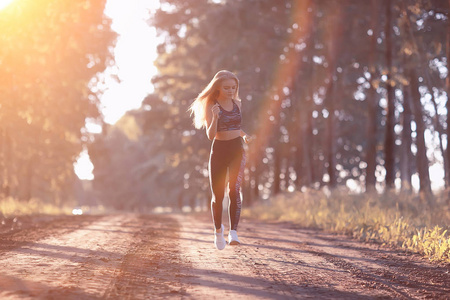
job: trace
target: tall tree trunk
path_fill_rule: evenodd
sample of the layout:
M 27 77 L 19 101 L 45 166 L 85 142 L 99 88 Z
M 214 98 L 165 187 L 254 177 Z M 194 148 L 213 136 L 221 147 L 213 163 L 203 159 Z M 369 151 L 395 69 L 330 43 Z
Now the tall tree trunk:
M 253 202 L 252 196 L 251 179 L 250 172 L 250 168 L 247 168 L 248 173 L 244 172 L 244 177 L 242 191 L 243 199 L 244 199 L 246 204 L 250 206 Z M 248 155 L 247 158 L 248 160 Z
M 416 123 L 417 141 L 417 168 L 419 176 L 420 184 L 420 190 L 421 198 L 430 204 L 432 203 L 432 199 L 431 184 L 429 173 L 429 162 L 426 154 L 425 135 L 425 124 L 423 118 L 424 116 L 421 103 L 421 96 L 419 90 L 419 86 L 418 77 L 416 72 L 412 67 L 410 71 L 411 93 L 411 99 L 413 104 L 414 118 Z
M 296 126 L 300 126 L 300 130 L 297 131 L 299 132 L 291 131 L 295 152 L 294 157 L 294 163 L 293 165 L 296 176 L 294 183 L 295 183 L 296 189 L 298 189 L 303 185 L 302 179 L 305 173 L 305 169 L 303 168 L 304 158 L 303 144 L 305 144 L 304 137 L 304 120 L 302 114 L 302 110 L 298 108 L 298 104 L 295 108 L 295 115 L 297 116 L 295 124 Z M 296 99 L 296 101 L 300 101 L 300 99 Z
M 255 203 L 259 198 L 259 180 L 261 171 L 260 166 L 261 158 L 258 154 L 261 150 L 251 146 L 249 147 L 248 156 L 249 179 L 250 188 L 249 195 L 248 200 L 249 198 L 249 203 Z
M 330 22 L 333 27 L 330 32 L 330 36 L 328 56 L 329 66 L 327 79 L 329 80 L 324 103 L 325 103 L 325 108 L 328 110 L 329 114 L 327 121 L 326 148 L 327 164 L 327 171 L 329 178 L 329 186 L 332 188 L 337 185 L 336 168 L 336 135 L 337 125 L 335 121 L 335 113 L 337 110 L 334 93 L 337 59 L 339 55 L 341 47 L 343 28 L 343 22 L 344 16 L 342 12 L 342 5 L 347 4 L 345 0 L 341 5 L 338 4 L 335 8 L 336 10 L 334 18 Z
M 304 184 L 309 188 L 311 188 L 315 182 L 320 181 L 316 178 L 318 173 L 322 174 L 322 171 L 318 172 L 315 170 L 321 170 L 321 161 L 313 159 L 316 147 L 317 138 L 313 134 L 313 119 L 312 112 L 315 106 L 314 99 L 314 88 L 316 85 L 315 72 L 316 64 L 313 63 L 313 57 L 315 53 L 315 48 L 317 36 L 317 30 L 316 26 L 311 26 L 311 41 L 309 44 L 309 67 L 308 71 L 310 75 L 308 76 L 311 80 L 306 97 L 306 110 L 302 111 L 305 123 L 303 136 L 305 141 L 303 145 L 304 161 L 305 162 L 304 167 L 305 180 Z M 316 10 L 317 2 L 311 1 L 312 12 L 314 16 L 311 23 L 314 24 L 317 22 L 317 17 Z
M 440 150 L 443 156 L 444 172 L 444 177 L 445 187 L 448 187 L 448 175 L 449 177 L 448 166 L 449 162 L 443 146 L 443 136 L 444 130 L 440 120 L 438 105 L 435 98 L 433 89 L 436 85 L 437 78 L 433 78 L 429 71 L 428 64 L 426 56 L 420 54 L 422 53 L 426 53 L 423 40 L 418 42 L 411 25 L 411 19 L 405 4 L 402 1 L 401 7 L 406 17 L 405 21 L 406 32 L 410 35 L 413 45 L 418 51 L 416 54 L 418 62 L 418 69 L 422 72 L 429 91 L 434 109 L 436 113 L 434 114 L 433 119 L 435 130 L 438 135 L 439 145 Z M 447 51 L 449 51 L 450 44 L 450 22 L 447 20 Z M 436 8 L 440 7 L 442 3 L 438 2 L 432 1 L 432 5 Z M 450 0 L 446 5 L 446 10 L 450 9 Z
M 401 149 L 400 166 L 401 186 L 401 190 L 408 193 L 412 191 L 411 179 L 412 173 L 412 155 L 411 151 L 412 139 L 411 120 L 412 122 L 411 99 L 411 94 L 409 91 L 410 86 L 404 86 L 403 92 L 404 100 L 403 104 L 402 123 L 402 140 Z
M 34 159 L 33 157 L 26 161 L 25 179 L 24 192 L 24 200 L 27 201 L 31 200 L 32 196 L 33 177 L 34 173 L 33 171 L 34 167 Z
M 12 182 L 11 177 L 13 176 L 12 171 L 12 144 L 13 142 L 11 138 L 9 133 L 8 128 L 6 128 L 0 131 L 0 164 L 1 170 L 0 191 L 0 195 L 3 195 L 3 197 L 7 197 L 11 196 L 11 184 Z
M 322 186 L 323 182 L 324 166 L 324 148 L 322 144 L 322 137 L 321 139 L 322 134 L 314 134 L 314 130 L 318 130 L 317 122 L 315 120 L 311 112 L 308 116 L 308 123 L 307 134 L 310 136 L 311 146 L 309 149 L 308 156 L 310 160 L 311 164 L 311 182 L 313 186 L 318 186 L 316 185 Z M 323 154 L 322 159 L 321 160 L 319 154 Z
M 386 54 L 387 76 L 387 84 L 386 88 L 387 92 L 387 110 L 386 119 L 385 140 L 384 145 L 385 159 L 384 157 L 385 162 L 384 166 L 386 171 L 386 188 L 389 189 L 394 188 L 395 174 L 395 153 L 394 155 L 395 139 L 394 127 L 395 125 L 395 117 L 394 90 L 392 74 L 392 45 L 391 0 L 385 0 L 386 16 L 385 30 L 386 40 Z
M 309 108 L 313 103 L 312 98 L 312 88 L 311 90 L 311 97 L 309 101 L 308 100 L 309 105 L 307 105 L 308 109 L 305 113 L 305 111 L 302 112 L 302 119 L 305 120 L 304 125 L 302 128 L 303 133 L 301 134 L 304 138 L 304 143 L 300 146 L 303 147 L 303 162 L 304 172 L 303 170 L 304 182 L 303 180 L 305 186 L 310 187 L 314 181 L 314 170 L 313 163 L 314 159 L 313 154 L 314 148 L 313 144 L 312 125 L 312 117 L 311 112 Z
M 371 82 L 368 94 L 367 127 L 367 144 L 366 161 L 367 165 L 366 172 L 366 192 L 371 192 L 375 190 L 376 180 L 375 174 L 376 166 L 376 159 L 377 129 L 377 112 L 378 102 L 376 90 L 374 86 L 376 71 L 375 53 L 376 53 L 376 31 L 375 29 L 378 23 L 378 13 L 376 0 L 372 0 L 371 5 L 372 9 L 371 24 L 372 34 L 370 42 L 369 63 L 369 71 L 371 75 Z
M 303 113 L 307 108 L 304 104 L 303 98 L 306 93 L 302 93 L 302 79 L 301 72 L 298 72 L 294 80 L 295 84 L 293 86 L 291 100 L 292 98 L 292 104 L 293 116 L 290 128 L 289 129 L 289 139 L 292 144 L 293 154 L 293 166 L 296 176 L 294 183 L 295 187 L 299 190 L 303 184 L 302 179 L 305 173 L 305 170 L 303 166 L 304 163 L 303 146 L 305 144 L 303 127 L 304 128 L 306 121 Z M 309 75 L 308 69 L 310 69 L 308 63 L 306 73 Z M 306 89 L 309 87 L 305 87 Z
M 297 140 L 295 143 L 295 151 L 294 162 L 293 166 L 295 171 L 296 177 L 294 182 L 296 187 L 296 189 L 298 189 L 302 186 L 303 168 L 302 166 L 303 162 L 303 149 L 301 140 L 303 140 L 301 134 L 302 134 L 302 130 L 300 130 L 298 135 L 297 133 Z
M 328 185 L 333 189 L 337 184 L 335 167 L 336 163 L 335 156 L 336 158 L 336 149 L 335 144 L 336 140 L 335 131 L 336 130 L 335 125 L 335 111 L 334 102 L 332 98 L 333 88 L 334 84 L 333 83 L 333 76 L 331 76 L 330 81 L 329 89 L 326 97 L 328 101 L 327 109 L 329 110 L 329 115 L 327 121 L 327 125 L 326 146 L 328 159 L 327 172 L 329 177 L 329 181 Z
M 279 194 L 281 190 L 280 186 L 281 182 L 280 180 L 281 172 L 281 162 L 283 158 L 283 144 L 285 143 L 279 143 L 277 148 L 275 149 L 274 154 L 274 160 L 273 179 L 272 194 L 275 195 Z
M 297 98 L 293 100 L 301 103 L 295 106 L 295 114 L 296 118 L 295 128 L 290 129 L 294 138 L 294 142 L 296 151 L 295 155 L 294 166 L 296 175 L 295 184 L 297 189 L 304 185 L 309 187 L 312 182 L 312 168 L 313 158 L 310 154 L 313 150 L 314 147 L 312 143 L 310 114 L 311 116 L 311 108 L 313 104 L 313 90 L 311 86 L 313 86 L 312 81 L 309 85 L 305 86 L 302 96 L 307 100 L 301 101 L 302 100 Z M 307 78 L 313 78 L 313 66 L 310 62 L 306 68 L 305 74 Z M 297 78 L 297 86 L 302 88 L 302 85 L 299 78 Z M 296 90 L 297 95 L 300 97 L 299 91 Z M 308 61 L 312 61 L 312 57 L 311 59 Z
M 252 196 L 251 198 L 253 203 L 257 202 L 258 201 L 260 196 L 259 192 L 260 176 L 261 170 L 260 172 L 260 167 L 257 165 L 254 166 L 254 171 L 252 171 L 253 175 L 252 192 Z
M 446 167 L 446 172 L 447 186 L 450 186 L 450 130 L 450 72 L 447 72 L 446 82 L 447 98 L 446 106 L 447 112 L 447 126 L 446 130 L 447 140 L 446 154 L 445 156 L 447 163 L 445 164 L 447 168 Z M 450 18 L 447 18 L 447 41 L 446 45 L 447 59 L 447 69 L 450 70 Z M 448 2 L 450 7 L 450 0 Z
M 5 149 L 4 151 L 5 145 L 5 130 L 1 128 L 0 129 L 0 173 L 0 196 L 4 196 L 4 191 L 3 191 L 6 180 L 6 176 L 5 159 Z
M 12 181 L 13 171 L 13 138 L 12 140 L 9 130 L 7 129 L 9 128 L 5 129 L 5 146 L 4 144 L 5 158 L 4 165 L 5 171 L 4 173 L 5 175 L 3 187 L 4 196 L 7 197 L 11 196 Z

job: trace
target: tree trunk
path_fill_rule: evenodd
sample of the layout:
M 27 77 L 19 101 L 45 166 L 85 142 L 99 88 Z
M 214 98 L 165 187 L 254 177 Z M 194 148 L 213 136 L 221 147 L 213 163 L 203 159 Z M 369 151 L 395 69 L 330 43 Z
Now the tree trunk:
M 259 196 L 259 188 L 258 190 L 260 170 L 258 166 L 260 164 L 256 163 L 261 161 L 258 156 L 257 154 L 259 149 L 254 149 L 256 148 L 250 146 L 248 152 L 248 163 L 247 163 L 249 170 L 249 185 L 250 189 L 249 191 L 249 195 L 246 199 L 247 202 L 252 204 L 259 200 Z
M 447 112 L 447 126 L 446 130 L 447 140 L 446 154 L 445 157 L 447 162 L 445 165 L 447 166 L 446 171 L 446 177 L 447 181 L 446 186 L 450 186 L 450 150 L 449 152 L 450 146 L 450 91 L 450 72 L 447 72 L 446 82 L 447 98 L 446 106 Z M 447 18 L 447 41 L 446 45 L 447 59 L 447 68 L 449 71 L 450 67 L 450 18 Z M 450 0 L 449 1 L 449 7 L 450 5 Z
M 328 163 L 327 168 L 327 172 L 329 177 L 329 181 L 328 185 L 332 188 L 336 187 L 337 182 L 336 177 L 335 165 L 336 163 L 335 159 L 336 155 L 336 149 L 335 144 L 336 140 L 335 131 L 335 124 L 334 120 L 335 116 L 335 111 L 333 99 L 331 97 L 333 90 L 333 76 L 330 77 L 331 82 L 327 94 L 326 98 L 328 99 L 328 103 L 327 107 L 329 114 L 327 121 L 327 126 L 326 145 L 325 149 L 327 149 L 327 161 Z
M 292 101 L 291 108 L 293 112 L 293 116 L 292 121 L 289 127 L 289 139 L 292 146 L 291 148 L 293 152 L 292 155 L 293 165 L 294 171 L 296 175 L 294 182 L 295 187 L 298 191 L 302 185 L 302 180 L 304 172 L 303 163 L 304 162 L 303 157 L 304 134 L 303 129 L 305 121 L 304 117 L 302 112 L 307 109 L 302 100 L 302 91 L 300 88 L 302 85 L 302 78 L 299 71 L 295 77 L 291 97 Z
M 408 193 L 412 191 L 411 179 L 412 173 L 412 155 L 411 151 L 412 139 L 411 123 L 412 119 L 411 102 L 411 95 L 409 91 L 410 86 L 405 86 L 403 93 L 404 98 L 403 107 L 404 110 L 402 114 L 402 140 L 401 149 L 400 166 L 401 186 L 401 190 Z
M 291 133 L 293 141 L 295 151 L 293 160 L 294 160 L 293 166 L 295 171 L 296 177 L 294 182 L 297 190 L 301 187 L 303 183 L 302 180 L 305 173 L 305 169 L 303 168 L 304 158 L 304 153 L 303 149 L 305 143 L 304 136 L 304 120 L 302 114 L 302 109 L 296 109 L 295 112 L 297 117 L 296 122 L 296 126 L 300 126 L 300 130 L 298 132 L 292 131 Z M 300 99 L 295 99 L 298 101 Z
M 0 174 L 0 196 L 4 196 L 4 186 L 6 182 L 6 177 L 5 158 L 5 149 L 4 151 L 5 145 L 5 130 L 0 128 L 0 170 L 2 170 Z
M 12 143 L 13 143 L 7 128 L 0 131 L 0 166 L 2 171 L 1 175 L 0 186 L 0 195 L 3 195 L 3 197 L 7 197 L 11 196 L 11 191 L 12 175 L 13 177 L 12 170 Z
M 385 26 L 386 42 L 386 53 L 387 75 L 387 84 L 386 88 L 387 92 L 387 110 L 386 119 L 385 140 L 384 144 L 385 160 L 384 166 L 386 171 L 386 188 L 389 189 L 394 188 L 395 174 L 395 156 L 394 152 L 395 140 L 395 135 L 394 131 L 395 121 L 394 87 L 392 75 L 392 36 L 391 13 L 391 0 L 385 0 L 386 10 L 386 22 Z
M 431 185 L 429 173 L 429 162 L 426 154 L 425 135 L 425 124 L 423 118 L 424 117 L 421 102 L 421 96 L 419 91 L 419 87 L 418 78 L 415 70 L 412 68 L 410 71 L 411 93 L 411 99 L 413 104 L 414 118 L 416 123 L 417 141 L 417 168 L 419 176 L 420 182 L 420 190 L 421 198 L 430 204 L 432 203 L 432 198 Z
M 306 129 L 305 129 L 307 137 L 305 137 L 309 144 L 310 145 L 304 145 L 306 151 L 305 156 L 309 163 L 310 181 L 311 186 L 321 182 L 323 177 L 323 162 L 319 159 L 317 154 L 323 149 L 321 144 L 320 135 L 314 135 L 313 132 L 315 124 L 314 119 L 311 112 L 312 108 L 309 114 L 308 114 L 306 119 L 307 125 Z
M 366 172 L 366 192 L 371 192 L 375 190 L 376 180 L 375 174 L 376 166 L 376 159 L 377 129 L 377 112 L 378 102 L 376 90 L 373 83 L 375 79 L 376 71 L 375 53 L 376 53 L 376 28 L 378 21 L 377 5 L 376 0 L 372 0 L 371 7 L 372 5 L 371 27 L 373 32 L 370 43 L 369 62 L 369 71 L 371 75 L 371 84 L 368 92 L 367 131 L 367 144 L 366 161 L 367 165 Z
M 309 57 L 308 71 L 307 73 L 311 81 L 306 94 L 306 108 L 301 111 L 303 121 L 304 119 L 303 134 L 304 142 L 302 146 L 303 150 L 304 185 L 310 189 L 317 180 L 315 175 L 319 173 L 314 170 L 319 170 L 319 166 L 321 166 L 321 161 L 313 159 L 316 147 L 315 143 L 317 140 L 313 134 L 313 119 L 312 112 L 315 106 L 314 99 L 314 88 L 316 85 L 315 75 L 316 69 L 315 71 L 316 66 L 313 62 L 313 57 L 315 53 L 315 48 L 317 36 L 317 29 L 315 26 L 311 26 L 311 41 L 309 44 Z M 317 4 L 313 1 L 311 1 L 311 5 L 313 12 L 314 12 Z M 315 12 L 312 20 L 312 24 L 316 23 L 317 17 Z
M 313 144 L 312 125 L 312 117 L 311 112 L 308 108 L 308 112 L 302 112 L 302 120 L 305 120 L 304 125 L 301 130 L 304 132 L 302 134 L 304 142 L 301 146 L 303 149 L 303 166 L 304 170 L 303 172 L 304 180 L 303 182 L 305 186 L 310 187 L 314 181 L 314 172 L 313 161 L 314 159 L 313 154 L 314 148 Z M 308 101 L 309 105 L 312 105 L 312 94 L 310 100 Z
M 279 143 L 277 148 L 275 149 L 274 154 L 274 160 L 273 181 L 272 191 L 273 195 L 275 195 L 279 194 L 281 190 L 280 188 L 281 180 L 280 182 L 281 168 L 281 163 L 283 156 L 283 143 Z
M 250 168 L 247 168 L 248 173 L 244 173 L 243 185 L 242 188 L 242 194 L 243 200 L 247 205 L 251 206 L 251 205 L 253 201 L 252 197 L 251 182 L 250 172 Z
M 329 186 L 332 188 L 337 185 L 336 168 L 336 130 L 337 125 L 335 121 L 336 104 L 335 102 L 336 98 L 334 94 L 335 81 L 336 67 L 341 47 L 343 28 L 342 24 L 345 16 L 342 13 L 342 5 L 337 5 L 335 8 L 336 10 L 334 18 L 330 21 L 333 27 L 330 33 L 331 34 L 329 44 L 328 58 L 329 64 L 328 75 L 327 79 L 329 80 L 324 103 L 325 103 L 325 109 L 327 109 L 329 113 L 327 121 L 326 147 L 325 148 L 328 152 L 326 153 L 328 165 L 327 166 L 327 172 L 329 176 Z
M 34 170 L 34 158 L 30 158 L 26 163 L 25 177 L 24 194 L 24 200 L 27 201 L 31 200 L 32 196 L 33 174 L 34 176 L 33 168 Z

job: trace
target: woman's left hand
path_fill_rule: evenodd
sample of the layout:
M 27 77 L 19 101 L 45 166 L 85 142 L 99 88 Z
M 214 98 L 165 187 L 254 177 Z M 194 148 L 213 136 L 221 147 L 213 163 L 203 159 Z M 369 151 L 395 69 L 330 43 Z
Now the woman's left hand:
M 244 135 L 243 138 L 244 142 L 247 144 L 251 142 L 254 138 L 254 136 L 252 136 Z

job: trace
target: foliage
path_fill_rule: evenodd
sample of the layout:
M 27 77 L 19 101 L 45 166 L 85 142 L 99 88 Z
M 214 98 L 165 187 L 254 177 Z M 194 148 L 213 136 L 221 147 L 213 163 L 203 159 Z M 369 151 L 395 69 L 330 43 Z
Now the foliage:
M 105 125 L 102 133 L 96 136 L 94 141 L 88 148 L 92 162 L 95 166 L 94 171 L 94 189 L 99 200 L 106 205 L 119 209 L 140 210 L 157 206 L 176 206 L 176 200 L 179 196 L 179 185 L 174 187 L 175 176 L 180 176 L 175 172 L 171 172 L 178 166 L 179 158 L 171 156 L 170 152 L 161 146 L 167 144 L 167 137 L 164 122 L 170 122 L 168 115 L 168 107 L 162 102 L 156 101 L 150 96 L 144 101 L 145 105 L 142 109 L 127 113 L 115 125 Z M 143 115 L 152 115 L 151 121 L 161 122 L 162 127 L 147 126 Z M 146 106 L 151 106 L 151 110 L 145 110 Z
M 248 160 L 243 191 L 246 205 L 289 191 L 350 186 L 359 192 L 380 191 L 390 193 L 386 181 L 386 169 L 392 170 L 396 188 L 411 192 L 413 175 L 419 176 L 421 191 L 428 191 L 431 184 L 428 167 L 435 163 L 448 167 L 444 129 L 448 128 L 445 105 L 447 93 L 450 88 L 445 86 L 447 52 L 446 45 L 449 6 L 447 2 L 422 0 L 408 3 L 398 0 L 379 1 L 337 0 L 295 1 L 250 0 L 246 1 L 162 0 L 161 7 L 151 17 L 149 23 L 156 28 L 162 39 L 155 64 L 159 73 L 152 79 L 156 92 L 146 98 L 141 109 L 131 113 L 143 133 L 132 147 L 120 153 L 136 158 L 116 159 L 116 165 L 94 163 L 99 174 L 109 174 L 109 185 L 103 176 L 95 179 L 104 190 L 109 186 L 121 186 L 122 177 L 133 178 L 136 169 L 142 176 L 127 188 L 132 195 L 139 190 L 154 193 L 156 203 L 163 197 L 168 205 L 177 205 L 181 202 L 198 203 L 210 195 L 207 177 L 209 143 L 204 132 L 194 130 L 190 116 L 185 112 L 193 100 L 219 69 L 227 69 L 236 73 L 240 80 L 240 95 L 243 100 L 243 129 L 258 137 L 247 149 Z M 98 139 L 96 147 L 103 148 L 94 159 L 102 160 L 102 151 L 116 151 L 121 142 L 100 144 L 106 140 Z M 135 203 L 153 202 L 146 195 Z M 434 202 L 430 195 L 423 195 L 422 200 Z M 124 184 L 123 195 L 128 194 Z M 153 158 L 163 158 L 153 163 Z
M 350 194 L 345 190 L 329 192 L 311 190 L 301 193 L 297 192 L 277 195 L 273 200 L 244 209 L 243 215 L 247 217 L 276 221 L 289 221 L 307 227 L 318 228 L 337 233 L 344 233 L 364 241 L 378 242 L 387 245 L 393 246 L 420 253 L 433 260 L 445 261 L 450 262 L 450 253 L 448 227 L 450 223 L 450 206 L 446 198 L 446 192 L 438 196 L 438 206 L 430 207 L 423 203 L 417 196 L 392 193 L 385 194 L 355 195 Z
M 88 137 L 84 128 L 86 118 L 99 118 L 98 97 L 94 88 L 98 80 L 97 76 L 111 61 L 111 54 L 109 48 L 115 38 L 110 28 L 110 20 L 103 15 L 106 0 L 99 1 L 39 0 L 16 0 L 0 12 L 0 103 L 0 184 L 0 194 L 24 200 L 37 197 L 55 204 L 70 200 L 73 196 L 72 187 L 76 179 L 73 169 L 74 163 Z
M 436 78 L 444 76 L 438 68 L 430 67 L 432 61 L 438 64 L 444 60 L 445 23 L 447 6 L 421 1 L 408 5 L 398 1 L 384 2 L 391 7 L 394 42 L 392 46 L 393 64 L 391 71 L 385 64 L 386 35 L 381 24 L 388 22 L 384 16 L 385 5 L 375 5 L 369 1 L 244 1 L 185 1 L 165 0 L 151 22 L 165 39 L 159 47 L 160 54 L 156 63 L 159 73 L 153 80 L 157 97 L 171 106 L 171 122 L 166 125 L 168 139 L 183 141 L 184 149 L 174 149 L 168 144 L 166 149 L 179 157 L 191 176 L 193 168 L 203 174 L 207 154 L 195 154 L 208 147 L 203 132 L 182 136 L 189 129 L 191 121 L 185 112 L 191 100 L 219 69 L 228 69 L 236 73 L 241 80 L 241 96 L 243 100 L 244 128 L 258 137 L 250 147 L 247 177 L 247 196 L 266 197 L 281 190 L 328 185 L 334 177 L 338 185 L 346 185 L 348 180 L 355 182 L 361 190 L 365 176 L 367 138 L 375 142 L 377 188 L 384 188 L 382 171 L 384 164 L 383 140 L 386 133 L 386 107 L 382 99 L 388 86 L 393 86 L 396 92 L 394 122 L 394 168 L 397 175 L 401 173 L 407 182 L 416 171 L 416 161 L 421 159 L 417 153 L 410 153 L 408 173 L 403 166 L 402 138 L 399 133 L 400 123 L 405 117 L 404 107 L 411 88 L 408 67 L 421 65 L 418 76 L 436 79 L 423 81 L 419 88 L 423 104 L 432 110 L 431 91 L 445 88 Z M 368 101 L 375 103 L 375 134 L 367 137 Z M 443 120 L 433 121 L 436 115 L 424 114 L 426 130 L 439 133 Z M 421 149 L 420 139 L 413 139 L 411 147 Z M 428 147 L 439 148 L 440 141 L 428 142 Z M 428 155 L 428 159 L 442 163 L 437 157 Z M 369 61 L 368 52 L 372 52 L 373 62 Z M 370 94 L 370 87 L 375 87 L 375 94 Z M 384 77 L 392 72 L 388 83 Z M 411 135 L 425 134 L 416 130 Z M 369 42 L 376 38 L 375 47 Z M 250 187 L 254 193 L 248 193 Z

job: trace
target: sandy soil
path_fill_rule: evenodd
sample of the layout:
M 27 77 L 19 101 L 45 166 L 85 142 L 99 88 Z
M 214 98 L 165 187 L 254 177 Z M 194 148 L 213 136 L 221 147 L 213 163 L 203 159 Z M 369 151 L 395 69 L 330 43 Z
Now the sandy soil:
M 343 236 L 331 235 L 319 231 L 303 229 L 287 223 L 269 224 L 251 220 L 242 220 L 239 229 L 240 238 L 245 244 L 238 246 L 228 246 L 222 251 L 215 250 L 213 243 L 212 226 L 208 215 L 185 215 L 181 214 L 149 215 L 122 214 L 102 216 L 46 217 L 10 220 L 0 226 L 0 299 L 225 299 L 330 299 L 450 299 L 450 266 L 430 263 L 421 257 L 371 244 L 360 243 Z

